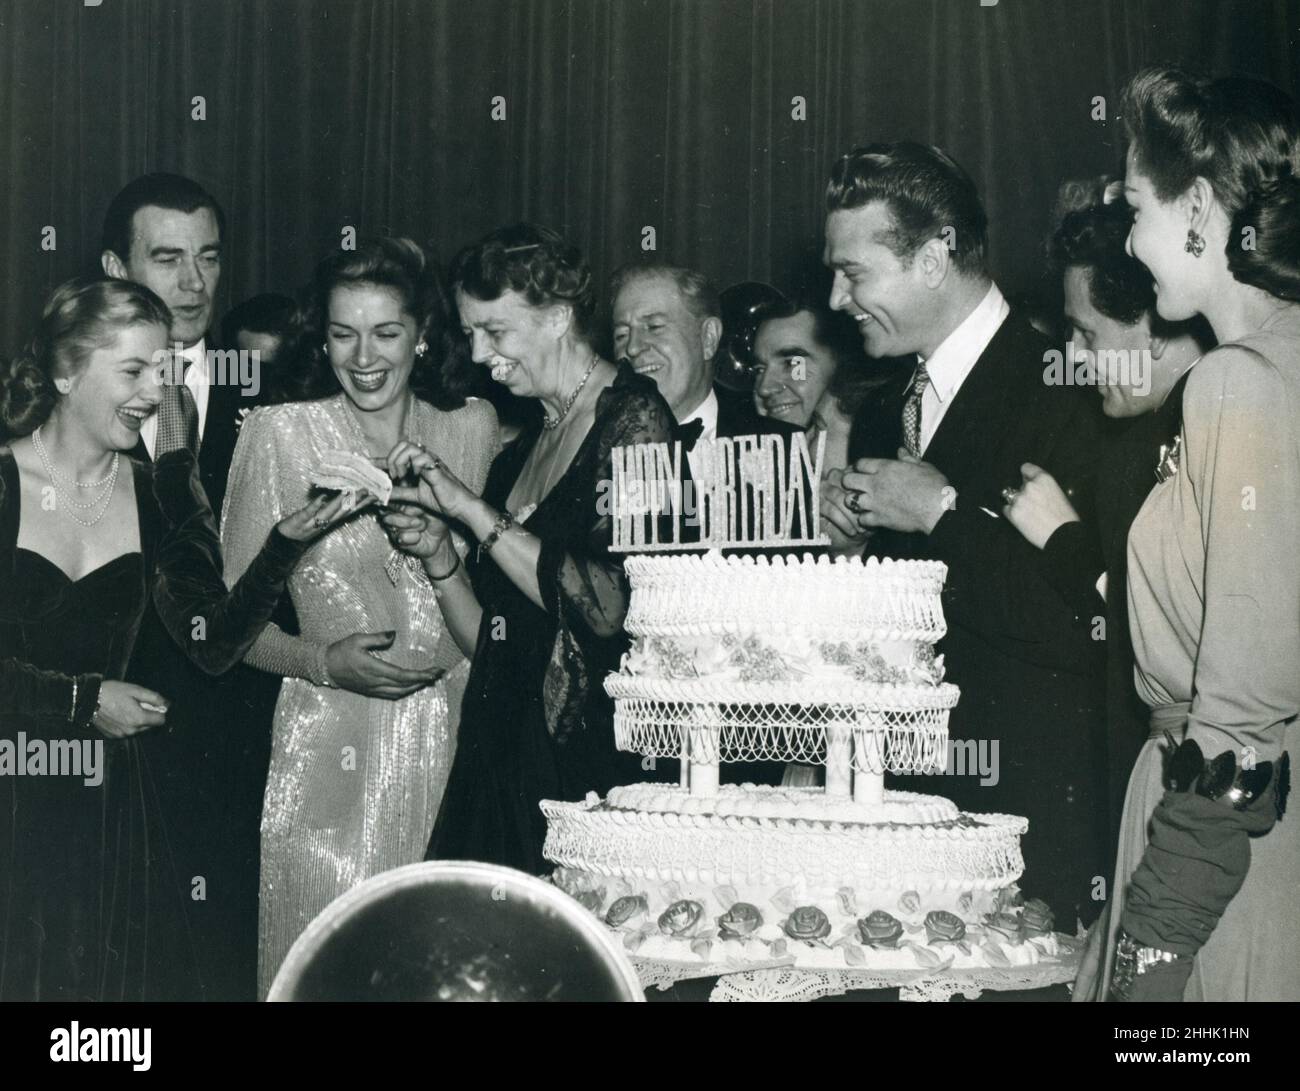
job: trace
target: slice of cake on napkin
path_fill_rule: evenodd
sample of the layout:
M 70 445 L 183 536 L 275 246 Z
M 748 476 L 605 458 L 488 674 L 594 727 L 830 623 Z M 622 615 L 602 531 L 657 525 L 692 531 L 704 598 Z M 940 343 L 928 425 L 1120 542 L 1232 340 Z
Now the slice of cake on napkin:
M 367 457 L 344 451 L 333 450 L 325 453 L 318 462 L 309 479 L 313 486 L 327 490 L 349 493 L 354 497 L 363 490 L 373 496 L 381 506 L 387 504 L 391 497 L 393 483 L 386 471 L 378 467 Z

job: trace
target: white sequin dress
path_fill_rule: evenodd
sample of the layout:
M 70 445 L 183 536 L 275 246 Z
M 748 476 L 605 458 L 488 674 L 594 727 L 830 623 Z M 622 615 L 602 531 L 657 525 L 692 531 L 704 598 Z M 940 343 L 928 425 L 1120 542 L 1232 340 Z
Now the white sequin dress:
M 326 535 L 307 552 L 288 582 L 301 633 L 298 637 L 269 625 L 247 656 L 248 664 L 285 677 L 275 709 L 271 760 L 263 808 L 259 910 L 259 995 L 264 996 L 290 947 L 311 920 L 335 898 L 372 875 L 422 859 L 454 756 L 460 703 L 468 667 L 445 626 L 431 585 L 419 567 L 396 554 L 374 515 L 364 513 Z M 272 525 L 307 502 L 309 473 L 326 450 L 358 450 L 363 440 L 343 394 L 322 400 L 267 407 L 252 413 L 241 427 L 221 522 L 227 581 L 232 583 L 252 560 Z M 322 684 L 323 648 L 345 636 L 394 630 L 397 636 L 383 658 L 410 668 L 436 660 L 450 670 L 442 680 L 399 701 L 375 699 Z M 480 493 L 497 446 L 496 416 L 488 402 L 475 399 L 448 413 L 416 400 L 408 417 L 407 434 L 440 458 L 472 490 Z

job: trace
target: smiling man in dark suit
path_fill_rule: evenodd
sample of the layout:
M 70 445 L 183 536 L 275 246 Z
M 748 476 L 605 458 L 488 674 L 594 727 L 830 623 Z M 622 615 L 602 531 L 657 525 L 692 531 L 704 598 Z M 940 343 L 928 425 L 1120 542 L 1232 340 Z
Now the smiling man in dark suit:
M 187 920 L 160 921 L 160 943 L 196 945 L 204 981 L 194 981 L 188 994 L 164 999 L 252 999 L 255 994 L 258 785 L 256 767 L 259 748 L 232 698 L 233 681 L 204 676 L 172 641 L 151 607 L 145 615 L 128 676 L 165 694 L 171 701 L 166 728 L 141 736 L 140 742 L 159 795 L 169 836 L 156 851 L 171 855 L 192 907 Z M 211 334 L 224 242 L 224 216 L 216 200 L 195 181 L 175 174 L 155 173 L 132 180 L 110 203 L 103 226 L 102 268 L 107 275 L 144 284 L 161 297 L 171 310 L 173 359 L 163 373 L 162 400 L 156 412 L 143 421 L 134 456 L 147 461 L 184 445 L 196 454 L 202 486 L 219 519 L 242 408 L 254 406 L 261 376 L 214 347 Z
M 955 747 L 967 775 L 908 779 L 907 787 L 950 797 L 966 810 L 1028 816 L 1023 888 L 1050 901 L 1062 930 L 1073 933 L 1076 911 L 1087 921 L 1096 913 L 1089 887 L 1103 869 L 1102 645 L 1049 584 L 1034 550 L 1001 515 L 1004 489 L 1020 486 L 1024 462 L 1044 467 L 1071 491 L 1077 509 L 1089 511 L 1098 421 L 1096 398 L 1074 386 L 1048 385 L 1044 372 L 1054 346 L 1010 308 L 986 269 L 986 216 L 970 176 L 940 149 L 899 142 L 861 147 L 838 160 L 828 185 L 825 262 L 835 275 L 830 304 L 856 318 L 869 356 L 916 355 L 916 366 L 894 376 L 856 417 L 850 447 L 851 468 L 823 481 L 823 514 L 840 552 L 942 560 L 949 568 L 943 601 L 949 632 L 942 644 L 949 678 L 963 693 L 949 724 L 953 740 L 983 740 Z

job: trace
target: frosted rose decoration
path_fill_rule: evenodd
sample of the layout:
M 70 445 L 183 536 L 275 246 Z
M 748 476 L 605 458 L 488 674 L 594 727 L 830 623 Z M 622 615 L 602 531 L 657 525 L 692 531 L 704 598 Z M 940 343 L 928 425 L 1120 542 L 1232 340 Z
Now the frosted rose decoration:
M 1017 884 L 1013 883 L 997 892 L 995 899 L 995 909 L 1000 912 L 1020 907 L 1023 903 L 1024 899 Z
M 794 939 L 806 941 L 813 941 L 825 938 L 831 932 L 831 925 L 825 913 L 815 906 L 803 906 L 795 909 L 783 925 L 783 929 L 787 935 Z
M 604 899 L 604 889 L 588 890 L 576 891 L 572 895 L 582 906 L 593 913 L 598 914 Z
M 1035 898 L 1027 902 L 1022 911 L 1022 919 L 1026 934 L 1031 936 L 1047 935 L 1054 931 L 1054 915 L 1051 909 L 1043 900 Z
M 691 900 L 680 900 L 670 905 L 658 919 L 658 928 L 665 934 L 678 937 L 685 936 L 694 930 L 701 920 L 703 913 L 703 906 L 698 902 Z
M 869 946 L 881 948 L 895 948 L 904 931 L 902 923 L 886 911 L 876 910 L 857 922 L 858 932 L 863 943 Z
M 751 903 L 735 902 L 726 913 L 717 919 L 720 936 L 725 939 L 747 937 L 763 925 L 762 913 Z
M 901 910 L 906 913 L 911 914 L 917 913 L 921 907 L 921 899 L 919 894 L 915 891 L 907 891 L 900 897 L 898 905 Z
M 1025 930 L 1022 920 L 1014 914 L 1002 912 L 989 917 L 986 922 L 986 929 L 993 935 L 1013 946 L 1017 946 L 1023 943 L 1025 939 Z
M 965 932 L 965 924 L 960 917 L 950 912 L 942 910 L 935 910 L 926 915 L 924 924 L 929 942 L 957 942 L 963 939 Z
M 612 927 L 618 927 L 640 914 L 647 911 L 648 907 L 646 898 L 641 895 L 619 897 L 611 905 L 605 916 L 606 924 Z

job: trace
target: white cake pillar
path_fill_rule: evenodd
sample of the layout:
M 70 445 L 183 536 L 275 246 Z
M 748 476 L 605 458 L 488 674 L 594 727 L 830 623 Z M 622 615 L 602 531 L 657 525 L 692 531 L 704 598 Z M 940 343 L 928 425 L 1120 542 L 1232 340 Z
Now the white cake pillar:
M 689 770 L 688 774 L 690 795 L 701 797 L 717 797 L 719 787 L 720 717 L 717 707 L 712 705 L 701 705 L 694 708 L 689 735 Z
M 853 732 L 850 724 L 838 721 L 827 724 L 826 729 L 826 768 L 825 791 L 827 798 L 849 799 L 851 793 L 852 771 Z
M 855 769 L 853 787 L 853 800 L 859 807 L 879 807 L 884 801 L 883 775 L 885 767 L 885 733 L 878 717 L 859 714 L 859 721 L 853 733 L 853 744 L 855 755 Z

